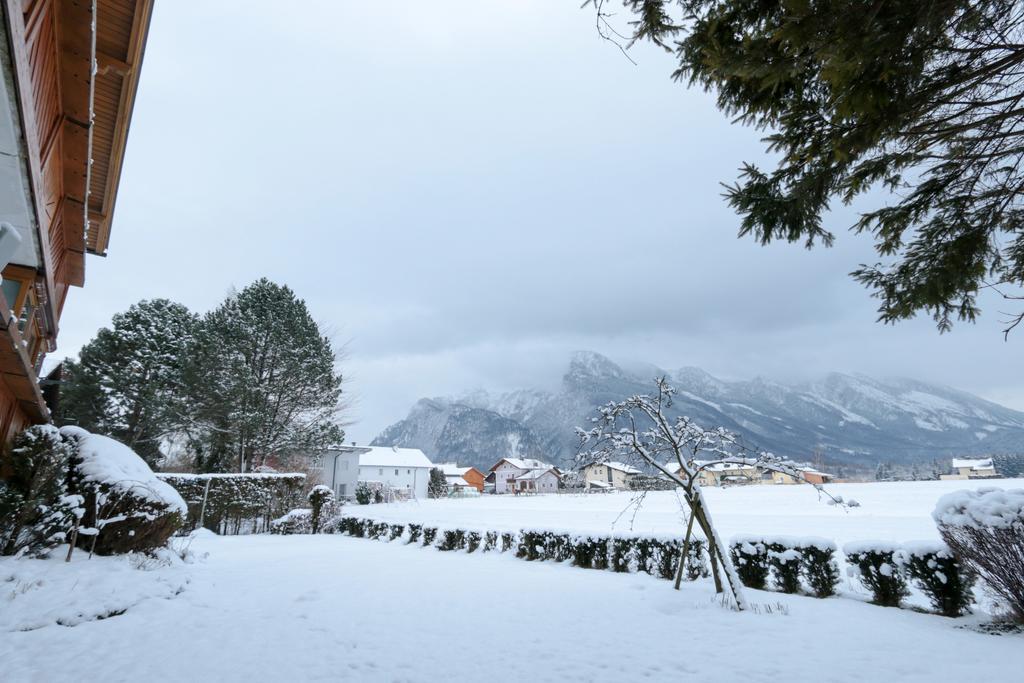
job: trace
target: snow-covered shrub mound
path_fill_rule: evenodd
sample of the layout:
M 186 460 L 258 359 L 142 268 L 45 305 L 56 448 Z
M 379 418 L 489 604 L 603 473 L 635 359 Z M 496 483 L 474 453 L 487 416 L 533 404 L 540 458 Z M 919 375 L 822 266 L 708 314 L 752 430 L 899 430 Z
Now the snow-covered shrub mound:
M 956 491 L 940 498 L 933 513 L 943 539 L 956 558 L 970 571 L 980 576 L 1005 605 L 1013 618 L 1024 623 L 1024 489 L 1008 490 L 986 487 L 973 490 Z
M 278 518 L 271 521 L 270 526 L 270 533 L 280 535 L 313 534 L 312 515 L 312 510 L 308 509 L 295 509 Z
M 82 496 L 84 512 L 77 534 L 77 545 L 101 555 L 151 550 L 162 546 L 183 523 L 187 514 L 187 507 L 183 499 L 173 488 L 156 477 L 150 468 L 132 449 L 110 438 L 90 433 L 80 428 L 68 426 L 61 429 L 61 434 L 74 444 L 75 452 L 72 456 L 69 478 L 69 492 Z

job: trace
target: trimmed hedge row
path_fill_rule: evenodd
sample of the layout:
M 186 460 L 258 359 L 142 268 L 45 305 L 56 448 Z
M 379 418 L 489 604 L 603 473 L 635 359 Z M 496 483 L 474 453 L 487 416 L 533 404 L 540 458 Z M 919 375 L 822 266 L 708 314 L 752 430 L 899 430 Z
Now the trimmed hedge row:
M 948 617 L 957 617 L 967 612 L 974 600 L 973 587 L 977 577 L 959 561 L 943 542 L 921 542 L 903 545 L 881 542 L 847 544 L 844 550 L 851 565 L 855 568 L 863 585 L 871 591 L 876 604 L 887 606 L 898 606 L 909 593 L 907 581 L 911 580 L 930 601 L 935 611 Z
M 188 506 L 188 519 L 185 526 L 186 532 L 196 529 L 202 516 L 204 527 L 221 535 L 270 532 L 272 522 L 299 506 L 305 481 L 305 474 L 298 473 L 276 474 L 257 473 L 235 474 L 197 474 L 157 473 L 158 477 L 178 491 Z M 203 510 L 204 495 L 206 499 L 205 514 Z
M 577 567 L 620 572 L 643 572 L 666 579 L 675 578 L 683 543 L 677 539 L 641 537 L 613 537 L 575 534 L 538 529 L 526 529 L 516 532 L 479 531 L 456 528 L 441 528 L 420 524 L 393 524 L 355 517 L 340 517 L 335 532 L 357 537 L 390 541 L 403 540 L 407 544 L 416 544 L 442 551 L 487 552 L 512 553 L 517 558 L 529 561 L 568 562 Z M 692 581 L 709 575 L 704 539 L 691 539 L 683 578 Z
M 957 617 L 966 612 L 973 601 L 972 589 L 974 578 L 942 543 L 922 543 L 903 545 L 886 542 L 849 543 L 844 549 L 849 575 L 857 577 L 863 586 L 871 592 L 873 603 L 884 606 L 898 606 L 909 593 L 908 580 L 912 581 L 930 601 L 935 611 L 946 616 Z M 840 576 L 835 544 L 823 539 L 807 538 L 742 536 L 733 539 L 730 546 L 731 556 L 743 584 L 751 588 L 766 589 L 770 577 L 774 588 L 786 593 L 807 593 L 821 598 L 835 595 Z
M 806 583 L 808 594 L 823 598 L 834 595 L 840 579 L 839 567 L 835 559 L 836 545 L 830 541 L 817 538 L 798 539 L 786 537 L 739 536 L 733 539 L 730 545 L 730 554 L 739 576 L 744 585 L 756 589 L 766 589 L 770 577 L 774 588 L 785 593 L 805 593 L 803 579 Z

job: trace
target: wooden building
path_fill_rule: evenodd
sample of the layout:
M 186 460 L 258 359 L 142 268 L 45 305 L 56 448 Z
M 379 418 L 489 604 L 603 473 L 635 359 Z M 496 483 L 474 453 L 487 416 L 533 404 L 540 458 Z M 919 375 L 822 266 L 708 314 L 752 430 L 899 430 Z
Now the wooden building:
M 152 9 L 152 0 L 0 0 L 3 34 L 0 43 L 0 221 L 16 231 L 15 248 L 4 250 L 0 304 L 0 436 L 6 441 L 27 424 L 48 422 L 50 415 L 38 379 L 45 354 L 56 350 L 60 319 L 70 287 L 82 287 L 86 279 L 85 254 L 106 255 L 129 126 Z

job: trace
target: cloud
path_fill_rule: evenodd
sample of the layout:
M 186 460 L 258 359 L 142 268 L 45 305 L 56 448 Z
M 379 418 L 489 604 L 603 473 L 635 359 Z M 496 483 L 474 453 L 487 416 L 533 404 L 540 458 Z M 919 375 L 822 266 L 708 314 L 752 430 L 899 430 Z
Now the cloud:
M 669 367 L 697 364 L 723 377 L 775 376 L 783 379 L 832 370 L 912 375 L 992 396 L 1024 409 L 1019 353 L 999 338 L 998 315 L 940 338 L 926 319 L 889 328 L 875 324 L 875 303 L 846 273 L 875 257 L 868 237 L 847 234 L 856 208 L 838 208 L 828 224 L 840 236 L 836 249 L 807 251 L 796 245 L 762 246 L 736 238 L 737 219 L 721 199 L 721 182 L 732 182 L 742 161 L 764 161 L 759 132 L 733 125 L 715 108 L 712 96 L 671 81 L 672 57 L 641 46 L 635 67 L 595 34 L 592 15 L 573 4 L 533 0 L 304 4 L 300 12 L 281 3 L 159 3 L 155 10 L 113 228 L 109 259 L 89 259 L 85 291 L 72 291 L 62 323 L 61 353 L 72 353 L 114 315 L 142 297 L 166 296 L 201 311 L 213 307 L 229 290 L 264 276 L 287 283 L 307 300 L 316 318 L 351 342 L 346 368 L 359 401 L 352 434 L 365 441 L 422 396 L 557 382 L 566 354 L 580 347 Z

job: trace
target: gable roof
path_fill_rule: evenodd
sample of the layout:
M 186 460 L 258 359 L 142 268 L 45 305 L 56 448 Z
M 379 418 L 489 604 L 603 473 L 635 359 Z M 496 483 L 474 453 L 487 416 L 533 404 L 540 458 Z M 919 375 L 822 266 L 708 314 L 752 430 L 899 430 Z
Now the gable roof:
M 518 469 L 526 471 L 540 469 L 552 469 L 553 465 L 534 459 L 508 458 L 502 458 L 490 469 L 493 471 L 500 467 L 503 462 L 507 462 Z
M 436 463 L 435 467 L 442 470 L 446 477 L 456 476 L 460 477 L 473 468 L 460 466 L 455 463 Z
M 642 474 L 641 470 L 626 464 L 614 461 L 606 462 L 596 461 L 588 464 L 587 467 L 596 465 L 600 465 L 629 474 Z
M 359 452 L 359 465 L 371 467 L 407 467 L 432 468 L 433 464 L 420 449 L 379 446 L 371 446 L 367 447 L 346 447 L 337 450 L 353 450 Z
M 557 478 L 559 477 L 558 473 L 552 466 L 545 469 L 532 469 L 514 478 L 514 481 L 523 481 L 536 480 L 549 473 L 550 473 Z

